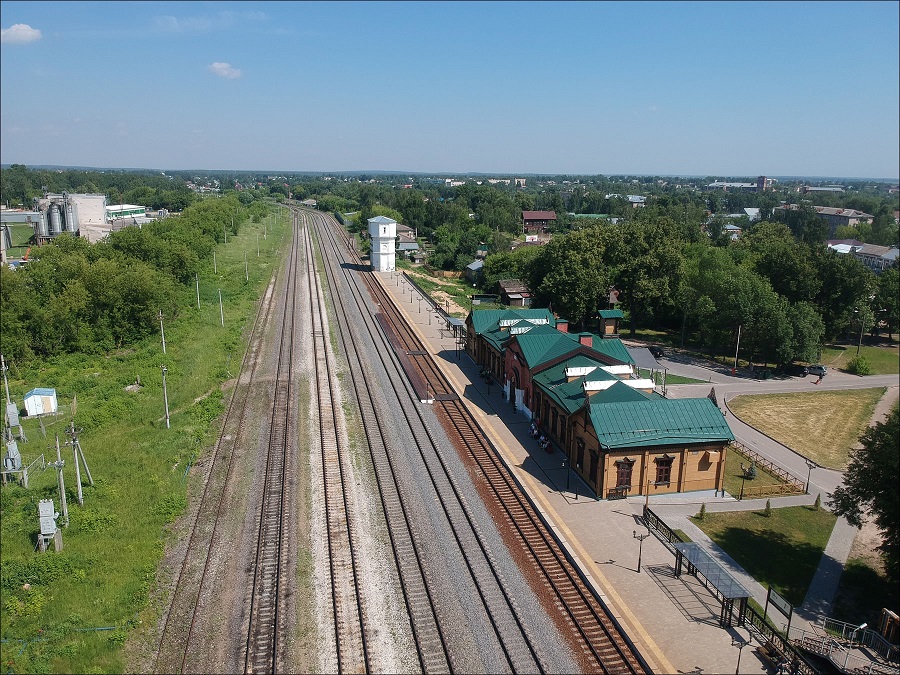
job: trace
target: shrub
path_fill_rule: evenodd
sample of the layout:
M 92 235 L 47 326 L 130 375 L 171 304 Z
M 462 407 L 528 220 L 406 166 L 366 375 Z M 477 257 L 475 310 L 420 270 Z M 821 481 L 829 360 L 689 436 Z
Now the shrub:
M 863 376 L 871 375 L 873 372 L 872 366 L 869 360 L 863 355 L 859 355 L 849 360 L 847 367 L 847 371 L 852 374 Z
M 764 511 L 764 516 L 768 518 L 769 517 L 771 517 L 771 500 L 767 499 Z
M 814 503 L 814 510 L 818 511 L 821 507 L 821 494 L 817 494 L 816 499 Z
M 704 520 L 706 513 L 706 507 L 705 503 L 702 503 L 701 506 L 698 516 L 699 521 L 700 520 Z

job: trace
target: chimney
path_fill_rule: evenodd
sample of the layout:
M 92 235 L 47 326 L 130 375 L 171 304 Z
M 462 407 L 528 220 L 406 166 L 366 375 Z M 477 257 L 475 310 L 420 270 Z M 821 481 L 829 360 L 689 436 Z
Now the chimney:
M 568 320 L 562 319 L 556 319 L 556 329 L 561 332 L 568 333 L 568 324 L 569 324 Z
M 581 345 L 588 347 L 592 347 L 593 339 L 593 334 L 586 332 L 579 334 L 579 341 Z

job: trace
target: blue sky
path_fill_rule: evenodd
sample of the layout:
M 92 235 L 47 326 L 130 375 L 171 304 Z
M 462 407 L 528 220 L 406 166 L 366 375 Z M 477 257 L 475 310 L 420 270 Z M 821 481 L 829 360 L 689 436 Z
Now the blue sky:
M 894 178 L 900 173 L 900 59 L 898 2 L 625 2 L 394 2 L 189 2 L 2 2 L 0 60 L 0 163 L 179 169 L 252 169 L 282 171 L 392 170 L 418 172 L 827 176 Z

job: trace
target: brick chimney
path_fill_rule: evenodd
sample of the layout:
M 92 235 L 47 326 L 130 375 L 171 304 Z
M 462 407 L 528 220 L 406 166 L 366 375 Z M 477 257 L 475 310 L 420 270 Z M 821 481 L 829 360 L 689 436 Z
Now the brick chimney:
M 556 319 L 556 329 L 561 332 L 568 333 L 568 326 L 569 322 L 565 319 Z
M 588 347 L 592 347 L 593 340 L 593 336 L 590 332 L 579 333 L 579 341 L 581 345 Z

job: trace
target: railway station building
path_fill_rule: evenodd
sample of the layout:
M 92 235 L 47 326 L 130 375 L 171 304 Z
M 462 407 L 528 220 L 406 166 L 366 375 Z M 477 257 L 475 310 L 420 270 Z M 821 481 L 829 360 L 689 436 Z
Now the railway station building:
M 466 350 L 486 374 L 500 383 L 510 404 L 534 421 L 541 433 L 566 454 L 570 466 L 600 498 L 614 499 L 637 495 L 724 489 L 725 450 L 734 438 L 720 410 L 709 398 L 671 400 L 657 394 L 653 380 L 641 378 L 630 353 L 616 336 L 621 313 L 616 310 L 604 318 L 606 338 L 589 333 L 568 333 L 568 322 L 556 318 L 547 310 L 476 310 L 467 317 Z

